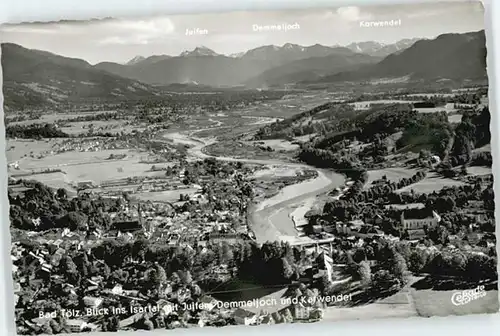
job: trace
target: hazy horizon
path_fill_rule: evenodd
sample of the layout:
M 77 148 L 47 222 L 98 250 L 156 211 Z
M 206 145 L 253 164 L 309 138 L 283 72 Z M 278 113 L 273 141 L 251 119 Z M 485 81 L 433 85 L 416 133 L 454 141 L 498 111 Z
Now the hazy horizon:
M 47 23 L 35 23 L 7 24 L 0 27 L 0 38 L 2 42 L 12 42 L 27 48 L 47 51 L 63 56 L 83 59 L 90 63 L 109 62 L 126 63 L 136 56 L 149 57 L 155 55 L 177 56 L 184 51 L 190 51 L 199 46 L 204 46 L 220 54 L 229 55 L 268 45 L 282 46 L 287 43 L 309 46 L 319 44 L 326 46 L 345 46 L 352 43 L 372 41 L 387 44 L 391 44 L 404 39 L 421 38 L 431 39 L 445 33 L 463 33 L 484 30 L 484 12 L 480 2 L 452 2 L 437 3 L 368 6 L 358 7 L 341 7 L 324 9 L 273 11 L 255 11 L 185 15 L 160 16 L 144 18 L 125 18 L 79 21 L 63 21 Z M 262 32 L 253 32 L 253 25 L 296 24 L 300 25 L 300 29 L 286 31 Z M 401 20 L 401 26 L 365 28 L 359 24 L 363 21 L 385 21 L 388 20 Z M 208 31 L 207 35 L 196 35 L 186 36 L 186 30 L 197 29 Z

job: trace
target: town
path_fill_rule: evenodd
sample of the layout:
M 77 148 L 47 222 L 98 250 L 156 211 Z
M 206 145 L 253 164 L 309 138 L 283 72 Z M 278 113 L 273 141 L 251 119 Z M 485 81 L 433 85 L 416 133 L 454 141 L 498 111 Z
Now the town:
M 23 319 L 22 332 L 50 330 L 54 332 L 70 331 L 169 328 L 194 325 L 256 324 L 326 319 L 338 309 L 352 305 L 364 296 L 383 297 L 396 293 L 413 281 L 443 282 L 440 277 L 454 276 L 465 282 L 494 282 L 496 271 L 492 178 L 491 168 L 491 154 L 483 149 L 463 153 L 450 151 L 448 163 L 461 159 L 459 155 L 468 155 L 469 164 L 454 168 L 435 153 L 424 150 L 417 153 L 392 154 L 394 143 L 378 144 L 382 157 L 375 165 L 368 156 L 361 166 L 374 169 L 341 171 L 343 184 L 329 190 L 329 195 L 317 195 L 314 210 L 294 212 L 295 238 L 264 240 L 269 227 L 250 219 L 252 210 L 259 202 L 272 200 L 288 188 L 303 185 L 318 178 L 318 174 L 303 174 L 314 169 L 310 166 L 306 169 L 291 157 L 288 164 L 295 168 L 278 170 L 279 163 L 270 167 L 262 162 L 226 161 L 213 157 L 195 158 L 197 145 L 155 140 L 163 131 L 145 136 L 139 132 L 113 137 L 80 137 L 62 138 L 54 144 L 40 156 L 36 153 L 12 166 L 9 188 L 13 241 L 12 253 L 16 291 L 18 317 Z M 63 173 L 46 170 L 55 166 L 40 167 L 29 174 L 23 173 L 25 162 L 74 153 L 103 153 L 95 164 L 118 161 L 118 168 L 128 169 L 132 163 L 122 161 L 134 157 L 131 151 L 145 151 L 157 163 L 140 163 L 148 176 L 116 180 L 116 173 L 110 172 L 113 180 L 69 182 L 66 190 L 57 179 L 45 179 L 51 186 L 35 180 L 43 176 Z M 476 130 L 485 136 L 482 143 L 489 147 L 488 128 L 489 113 L 483 99 L 463 113 L 471 116 Z M 344 155 L 361 157 L 370 148 L 343 139 Z M 246 293 L 255 299 L 272 304 L 241 307 L 233 293 Z M 302 144 L 304 161 L 315 160 L 313 149 Z M 394 104 L 376 104 L 371 109 L 393 113 Z M 332 295 L 348 296 L 350 300 L 325 300 Z M 257 129 L 256 137 L 267 130 L 269 124 Z M 272 188 L 268 193 L 258 193 L 258 188 Z M 260 288 L 269 284 L 277 289 L 268 291 Z M 244 283 L 233 288 L 234 281 Z M 404 111 L 397 114 L 405 120 Z M 143 309 L 146 304 L 155 309 Z M 259 274 L 258 269 L 269 270 Z

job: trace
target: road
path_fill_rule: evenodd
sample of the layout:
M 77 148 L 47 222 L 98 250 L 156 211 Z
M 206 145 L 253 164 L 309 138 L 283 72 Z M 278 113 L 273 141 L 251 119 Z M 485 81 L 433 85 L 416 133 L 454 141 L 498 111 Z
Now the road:
M 293 244 L 302 243 L 310 238 L 299 238 L 298 233 L 290 216 L 291 213 L 305 202 L 313 205 L 317 196 L 325 193 L 335 188 L 344 186 L 345 180 L 344 176 L 329 170 L 320 169 L 307 165 L 299 163 L 284 162 L 277 160 L 263 160 L 215 156 L 209 155 L 203 152 L 203 148 L 217 141 L 214 139 L 197 138 L 192 134 L 178 132 L 164 134 L 164 137 L 176 142 L 186 144 L 192 146 L 188 150 L 189 155 L 200 159 L 213 158 L 223 161 L 265 165 L 272 166 L 281 166 L 293 168 L 300 168 L 316 170 L 318 174 L 316 178 L 283 188 L 278 194 L 255 205 L 251 210 L 251 214 L 249 217 L 249 224 L 256 237 L 257 242 L 261 243 L 278 240 L 287 241 Z

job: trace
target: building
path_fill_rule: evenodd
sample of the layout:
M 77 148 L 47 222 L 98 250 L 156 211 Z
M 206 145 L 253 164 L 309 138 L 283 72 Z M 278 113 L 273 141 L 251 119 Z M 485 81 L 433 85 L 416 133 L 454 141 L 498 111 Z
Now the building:
M 293 314 L 295 319 L 298 320 L 308 320 L 310 317 L 310 313 L 311 315 L 312 308 L 304 305 L 301 303 L 294 305 L 292 311 L 293 309 Z
M 75 333 L 84 331 L 85 327 L 86 329 L 87 324 L 85 321 L 78 319 L 68 319 L 67 321 L 66 319 L 66 324 L 70 330 L 71 332 Z
M 187 322 L 188 326 L 193 327 L 204 327 L 205 323 L 203 319 L 199 317 L 192 317 L 194 318 L 190 318 Z
M 94 187 L 93 182 L 91 181 L 82 181 L 77 183 L 77 189 L 80 190 L 90 189 Z
M 124 292 L 123 291 L 122 285 L 118 284 L 116 285 L 115 285 L 111 291 L 111 293 L 116 295 L 120 295 Z
M 263 317 L 261 321 L 261 324 L 266 325 L 270 325 L 275 324 L 274 317 L 273 319 L 272 315 L 267 315 Z
M 115 230 L 121 232 L 132 232 L 137 231 L 142 229 L 142 227 L 139 221 L 135 220 L 136 221 L 127 221 L 113 222 L 111 230 Z
M 337 222 L 336 225 L 336 229 L 337 233 L 342 234 L 350 235 L 354 232 L 358 232 L 364 224 L 365 223 L 361 220 L 354 220 L 347 223 Z
M 323 251 L 318 257 L 316 261 L 318 269 L 319 270 L 323 272 L 319 272 L 325 275 L 331 283 L 333 280 L 333 260 L 328 254 Z
M 426 234 L 424 230 L 422 229 L 413 229 L 411 230 L 407 230 L 408 234 L 408 239 L 412 241 L 417 240 L 419 240 L 426 237 Z
M 255 324 L 258 318 L 257 314 L 241 308 L 238 308 L 233 314 L 232 316 L 237 324 L 242 325 L 248 325 Z
M 384 234 L 385 233 L 377 228 L 378 227 L 366 225 L 361 227 L 358 231 L 354 231 L 351 233 L 355 236 L 359 238 L 372 238 L 378 236 L 383 236 Z
M 101 298 L 86 296 L 83 299 L 85 305 L 89 307 L 96 308 L 100 306 L 103 302 L 103 299 Z
M 217 300 L 212 297 L 208 296 L 202 296 L 199 301 L 201 305 L 201 309 L 206 311 L 210 311 L 214 309 L 216 307 L 217 301 Z
M 426 228 L 431 228 L 436 227 L 441 220 L 441 217 L 434 211 L 429 211 L 426 209 L 416 209 L 413 211 L 403 211 L 401 214 L 400 225 L 403 230 L 420 230 Z

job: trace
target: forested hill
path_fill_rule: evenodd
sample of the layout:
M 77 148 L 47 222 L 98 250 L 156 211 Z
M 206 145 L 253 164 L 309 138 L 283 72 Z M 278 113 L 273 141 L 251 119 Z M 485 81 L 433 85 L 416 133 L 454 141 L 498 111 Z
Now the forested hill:
M 307 135 L 319 132 L 325 133 L 330 132 L 340 132 L 346 130 L 351 130 L 354 126 L 352 123 L 353 117 L 357 114 L 352 106 L 342 103 L 330 102 L 316 107 L 310 110 L 297 114 L 289 118 L 262 127 L 255 135 L 255 139 L 259 140 L 285 138 L 294 138 L 292 137 Z
M 299 158 L 306 163 L 319 167 L 332 168 L 339 170 L 351 170 L 357 167 L 365 167 L 367 162 L 376 163 L 383 162 L 387 155 L 408 151 L 417 152 L 426 149 L 439 155 L 443 155 L 452 133 L 451 126 L 448 121 L 445 113 L 422 114 L 415 111 L 408 105 L 393 105 L 384 107 L 379 107 L 354 116 L 351 122 L 354 126 L 352 130 L 340 133 L 325 133 L 318 136 L 313 140 L 303 145 Z

